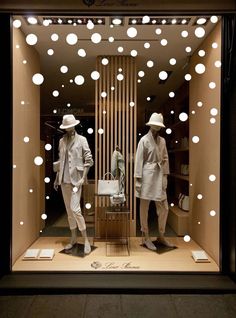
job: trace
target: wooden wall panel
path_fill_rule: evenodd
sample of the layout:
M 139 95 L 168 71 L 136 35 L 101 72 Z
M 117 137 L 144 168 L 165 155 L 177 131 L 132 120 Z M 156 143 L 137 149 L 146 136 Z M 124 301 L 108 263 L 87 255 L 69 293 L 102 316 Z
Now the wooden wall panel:
M 190 71 L 192 78 L 190 82 L 190 98 L 189 102 L 190 124 L 190 186 L 190 209 L 191 213 L 190 218 L 191 222 L 190 227 L 190 235 L 216 262 L 219 266 L 220 233 L 219 233 L 220 197 L 220 123 L 221 119 L 220 115 L 221 101 L 220 91 L 221 79 L 221 69 L 215 66 L 215 62 L 221 60 L 221 23 L 218 24 L 201 45 L 191 58 Z M 198 74 L 195 71 L 195 66 L 199 63 L 203 63 L 207 69 L 204 74 Z M 197 52 L 201 49 L 206 51 L 205 57 L 199 57 Z M 198 143 L 192 143 L 192 137 L 197 135 L 200 139 Z M 216 82 L 216 89 L 210 89 L 209 85 L 210 82 Z M 209 181 L 209 175 L 215 175 L 217 179 L 213 182 Z M 212 116 L 211 112 L 212 107 L 217 109 L 217 114 Z M 218 44 L 218 48 L 211 48 L 214 41 Z M 198 100 L 203 103 L 202 107 L 197 106 Z M 201 193 L 203 197 L 200 201 L 197 197 Z M 216 212 L 215 216 L 210 215 L 211 210 Z M 216 123 L 210 123 L 213 119 Z
M 44 147 L 43 142 L 40 146 L 40 87 L 32 84 L 32 76 L 40 71 L 40 63 L 38 54 L 35 49 L 27 45 L 25 41 L 25 35 L 18 29 L 13 28 L 13 124 L 13 164 L 16 166 L 13 170 L 13 175 L 12 198 L 13 202 L 12 241 L 12 264 L 39 236 L 40 230 L 44 225 L 40 215 L 45 212 L 44 199 L 44 166 L 36 166 L 33 159 L 37 156 L 44 156 Z M 28 144 L 23 141 L 25 135 L 30 138 Z M 22 64 L 23 60 L 27 60 L 27 64 Z M 31 194 L 28 189 L 34 189 Z M 19 222 L 23 222 L 22 226 Z
M 95 185 L 96 187 L 95 192 L 97 192 L 97 180 L 103 178 L 104 174 L 111 171 L 111 162 L 112 154 L 118 144 L 120 148 L 125 160 L 126 177 L 125 190 L 127 197 L 127 204 L 131 210 L 130 223 L 130 227 L 131 235 L 135 235 L 136 227 L 136 202 L 134 196 L 133 160 L 135 155 L 136 147 L 136 109 L 137 105 L 136 94 L 137 94 L 136 87 L 137 80 L 136 75 L 136 65 L 135 58 L 128 56 L 106 56 L 110 62 L 106 65 L 101 64 L 103 56 L 97 57 L 96 69 L 100 74 L 100 78 L 96 82 L 95 103 L 96 121 L 95 125 L 96 135 L 95 144 L 96 142 Z M 109 198 L 96 197 L 96 211 L 95 215 L 96 225 L 96 237 L 104 237 L 104 231 L 105 221 L 104 208 L 109 205 Z M 118 80 L 116 76 L 120 74 L 124 76 L 122 80 Z M 107 93 L 106 97 L 101 96 L 102 92 Z M 99 129 L 103 129 L 103 134 L 98 133 Z M 130 106 L 130 102 L 134 102 L 134 106 Z

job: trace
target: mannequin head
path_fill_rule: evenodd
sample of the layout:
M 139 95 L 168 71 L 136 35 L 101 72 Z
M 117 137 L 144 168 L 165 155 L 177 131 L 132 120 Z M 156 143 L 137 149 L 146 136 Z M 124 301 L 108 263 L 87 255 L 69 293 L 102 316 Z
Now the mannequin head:
M 151 131 L 155 131 L 158 132 L 162 129 L 161 128 L 160 126 L 156 126 L 152 125 L 154 126 L 150 126 Z
M 71 136 L 75 134 L 75 127 L 69 127 L 71 128 L 66 128 L 65 130 L 67 134 L 67 135 Z
M 154 138 L 156 138 L 158 136 L 161 129 L 161 127 L 157 126 L 150 126 L 150 130 Z

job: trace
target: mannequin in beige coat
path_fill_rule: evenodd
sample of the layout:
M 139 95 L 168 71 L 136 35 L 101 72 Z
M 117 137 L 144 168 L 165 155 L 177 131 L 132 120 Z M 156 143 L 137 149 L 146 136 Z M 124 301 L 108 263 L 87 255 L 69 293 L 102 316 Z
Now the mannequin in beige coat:
M 59 128 L 66 129 L 66 134 L 59 140 L 59 158 L 57 170 L 56 178 L 54 184 L 54 188 L 57 189 L 60 184 L 68 217 L 68 220 L 71 232 L 71 238 L 70 243 L 66 245 L 65 249 L 67 250 L 72 248 L 77 242 L 77 226 L 84 238 L 84 253 L 89 254 L 91 250 L 90 244 L 87 235 L 85 221 L 81 211 L 80 203 L 82 187 L 86 179 L 89 168 L 93 165 L 92 155 L 86 138 L 76 133 L 75 126 L 80 122 L 72 115 L 64 115 L 62 124 Z
M 167 176 L 169 173 L 169 162 L 165 139 L 159 135 L 160 128 L 164 127 L 162 114 L 153 113 L 151 116 L 149 121 L 146 125 L 150 126 L 149 132 L 141 138 L 138 144 L 135 161 L 135 170 L 134 177 L 136 177 L 136 197 L 140 198 L 140 215 L 141 231 L 144 233 L 145 239 L 144 243 L 146 247 L 152 250 L 156 250 L 156 248 L 149 237 L 148 222 L 148 212 L 150 201 L 155 201 L 158 218 L 159 233 L 160 237 L 158 241 L 164 245 L 169 246 L 174 246 L 164 238 L 165 229 L 168 213 L 168 206 L 166 190 L 167 186 Z

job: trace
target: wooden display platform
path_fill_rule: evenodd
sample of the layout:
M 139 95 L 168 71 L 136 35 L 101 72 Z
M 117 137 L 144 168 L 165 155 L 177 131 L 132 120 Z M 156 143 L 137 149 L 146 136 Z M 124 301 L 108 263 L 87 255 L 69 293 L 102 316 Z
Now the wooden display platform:
M 148 271 L 153 272 L 219 272 L 219 268 L 212 258 L 209 263 L 195 263 L 191 255 L 191 251 L 202 249 L 194 241 L 184 242 L 183 238 L 177 237 L 171 237 L 167 239 L 179 248 L 159 254 L 141 246 L 142 242 L 142 237 L 130 237 L 130 256 L 124 256 L 124 251 L 119 249 L 112 251 L 116 256 L 106 256 L 106 242 L 94 242 L 95 250 L 90 254 L 82 258 L 64 254 L 60 252 L 68 242 L 68 238 L 62 237 L 41 237 L 29 248 L 51 248 L 55 249 L 55 255 L 53 260 L 41 262 L 33 261 L 22 261 L 24 253 L 20 256 L 13 266 L 13 272 L 24 272 L 22 271 L 33 272 L 39 271 L 46 272 L 65 272 L 69 271 L 78 272 L 95 272 L 99 271 L 108 272 L 106 271 L 144 272 Z M 81 237 L 77 243 L 82 243 Z

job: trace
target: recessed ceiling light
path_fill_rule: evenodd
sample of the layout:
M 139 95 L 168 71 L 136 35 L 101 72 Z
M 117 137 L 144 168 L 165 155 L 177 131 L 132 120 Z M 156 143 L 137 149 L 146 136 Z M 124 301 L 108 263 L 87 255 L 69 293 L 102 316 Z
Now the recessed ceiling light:
M 121 25 L 122 23 L 122 19 L 120 18 L 116 18 L 112 19 L 112 24 L 115 25 Z
M 37 18 L 33 17 L 28 17 L 27 19 L 28 23 L 34 25 L 38 23 Z
M 207 19 L 205 18 L 199 18 L 196 23 L 199 25 L 202 25 L 206 23 Z
M 143 16 L 142 21 L 143 24 L 146 24 L 150 22 L 150 17 L 148 15 L 144 15 L 146 16 Z
M 94 28 L 94 23 L 90 20 L 88 20 L 87 27 L 90 31 L 91 30 Z

